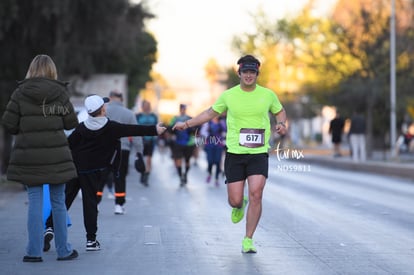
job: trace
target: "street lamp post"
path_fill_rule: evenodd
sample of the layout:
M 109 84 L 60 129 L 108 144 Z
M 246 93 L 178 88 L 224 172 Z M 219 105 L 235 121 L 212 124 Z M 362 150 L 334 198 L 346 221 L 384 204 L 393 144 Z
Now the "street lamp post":
M 390 31 L 390 142 L 391 156 L 395 156 L 396 129 L 396 74 L 395 70 L 396 51 L 395 46 L 396 48 L 395 19 L 395 0 L 391 0 L 391 4 Z

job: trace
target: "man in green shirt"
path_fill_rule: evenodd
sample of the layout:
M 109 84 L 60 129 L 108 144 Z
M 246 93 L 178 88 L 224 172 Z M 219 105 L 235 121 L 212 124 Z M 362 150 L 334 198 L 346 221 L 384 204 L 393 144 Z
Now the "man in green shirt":
M 256 253 L 252 238 L 261 216 L 262 208 L 262 196 L 268 173 L 268 161 L 269 139 L 271 134 L 269 112 L 276 116 L 277 123 L 275 129 L 278 134 L 283 135 L 287 133 L 286 123 L 287 117 L 284 109 L 274 92 L 256 83 L 259 73 L 260 61 L 251 55 L 247 55 L 240 58 L 237 63 L 239 66 L 238 73 L 241 83 L 223 92 L 212 106 L 195 117 L 175 124 L 172 129 L 182 130 L 200 125 L 225 112 L 227 116 L 227 131 L 226 142 L 227 150 L 225 160 L 225 171 L 229 204 L 233 207 L 231 219 L 235 224 L 243 220 L 245 207 L 249 201 L 246 218 L 246 233 L 242 243 L 242 253 Z M 247 178 L 248 196 L 244 196 L 244 187 Z

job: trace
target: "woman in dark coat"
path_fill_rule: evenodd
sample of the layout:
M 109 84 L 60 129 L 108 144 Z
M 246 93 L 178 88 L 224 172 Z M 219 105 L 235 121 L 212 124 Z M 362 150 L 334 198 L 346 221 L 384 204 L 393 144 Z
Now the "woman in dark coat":
M 340 146 L 342 141 L 342 136 L 345 124 L 344 120 L 340 115 L 339 111 L 336 112 L 336 117 L 330 121 L 329 133 L 332 135 L 332 142 L 334 146 L 334 156 L 336 157 L 341 156 Z
M 69 260 L 75 258 L 79 255 L 67 241 L 67 211 L 65 205 L 65 183 L 71 179 L 77 176 L 75 167 L 64 131 L 74 128 L 79 124 L 72 105 L 69 100 L 66 84 L 57 80 L 57 70 L 53 61 L 48 55 L 38 55 L 31 62 L 25 80 L 21 81 L 12 95 L 2 119 L 2 123 L 6 130 L 15 136 L 15 141 L 8 166 L 7 175 L 8 180 L 16 181 L 25 185 L 28 193 L 28 218 L 27 222 L 28 236 L 28 243 L 23 262 L 41 262 L 43 246 L 43 184 L 49 184 L 51 202 L 55 231 L 55 242 L 58 260 Z

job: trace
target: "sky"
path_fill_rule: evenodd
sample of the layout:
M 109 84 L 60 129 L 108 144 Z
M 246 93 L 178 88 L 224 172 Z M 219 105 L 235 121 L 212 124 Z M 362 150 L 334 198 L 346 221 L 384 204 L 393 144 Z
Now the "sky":
M 147 0 L 144 4 L 150 12 L 154 14 L 156 18 L 146 21 L 146 30 L 153 33 L 158 43 L 158 62 L 153 66 L 153 70 L 162 75 L 172 89 L 183 92 L 179 101 L 185 100 L 195 102 L 199 102 L 208 99 L 209 87 L 205 75 L 204 68 L 210 58 L 214 58 L 220 66 L 228 68 L 235 65 L 239 57 L 231 49 L 231 41 L 236 35 L 254 31 L 254 25 L 251 13 L 256 14 L 260 9 L 264 10 L 266 15 L 271 19 L 277 20 L 287 16 L 294 16 L 309 0 L 289 0 L 285 1 L 275 0 L 210 0 L 206 1 L 196 0 Z M 327 13 L 337 0 L 315 0 L 315 12 L 319 14 Z M 182 98 L 188 95 L 187 91 L 192 91 L 192 98 Z M 141 2 L 141 0 L 133 0 L 133 2 Z M 197 91 L 198 95 L 194 96 Z
M 158 63 L 154 66 L 154 70 L 162 74 L 172 86 L 174 82 L 196 83 L 204 80 L 204 67 L 209 58 L 215 58 L 220 65 L 227 67 L 234 65 L 238 58 L 231 50 L 231 40 L 236 35 L 254 30 L 250 13 L 256 13 L 260 7 L 271 18 L 279 19 L 287 15 L 292 15 L 302 8 L 309 0 L 289 0 L 285 1 L 269 0 L 212 0 L 206 1 L 184 0 L 149 0 L 146 4 L 151 12 L 157 16 L 146 23 L 148 31 L 154 34 L 158 42 Z M 315 8 L 319 13 L 328 12 L 335 0 L 316 0 Z

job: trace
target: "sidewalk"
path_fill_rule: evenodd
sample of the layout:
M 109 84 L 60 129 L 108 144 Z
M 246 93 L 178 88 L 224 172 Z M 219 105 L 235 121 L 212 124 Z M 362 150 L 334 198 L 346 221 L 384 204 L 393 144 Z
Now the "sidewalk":
M 342 150 L 343 153 L 341 157 L 334 157 L 330 148 L 307 148 L 303 150 L 304 158 L 300 159 L 301 162 L 312 163 L 329 167 L 348 170 L 366 172 L 391 176 L 404 177 L 402 178 L 414 179 L 414 155 L 401 155 L 398 160 L 391 160 L 387 152 L 381 152 L 377 151 L 373 152 L 372 157 L 364 162 L 353 162 L 348 151 Z

